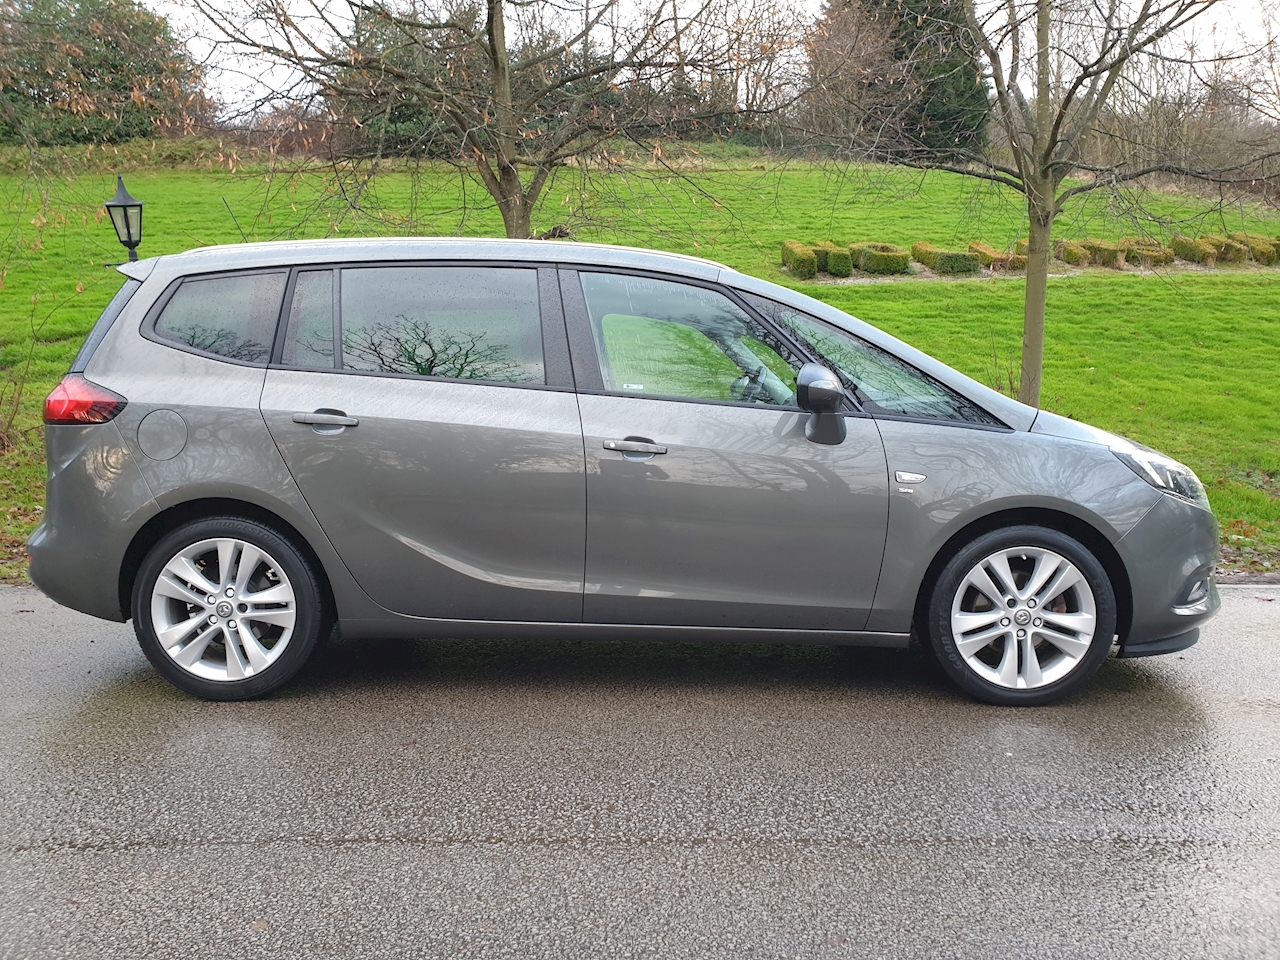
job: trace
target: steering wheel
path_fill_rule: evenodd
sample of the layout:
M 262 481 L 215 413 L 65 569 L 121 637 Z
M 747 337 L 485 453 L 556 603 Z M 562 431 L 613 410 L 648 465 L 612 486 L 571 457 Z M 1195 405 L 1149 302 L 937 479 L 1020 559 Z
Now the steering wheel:
M 755 372 L 736 379 L 730 386 L 731 397 L 740 402 L 755 402 L 765 397 L 764 382 L 767 369 L 765 365 L 761 365 Z

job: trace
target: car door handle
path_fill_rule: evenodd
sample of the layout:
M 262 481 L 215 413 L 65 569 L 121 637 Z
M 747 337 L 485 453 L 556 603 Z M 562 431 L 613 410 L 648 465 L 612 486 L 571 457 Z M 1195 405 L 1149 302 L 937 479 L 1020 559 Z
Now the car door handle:
M 303 424 L 330 426 L 355 427 L 359 425 L 359 420 L 341 413 L 316 411 L 309 413 L 298 412 L 292 415 L 293 422 Z
M 641 453 L 651 455 L 668 453 L 667 447 L 650 442 L 645 442 L 628 439 L 622 440 L 607 440 L 603 442 L 603 447 L 608 450 L 622 452 Z

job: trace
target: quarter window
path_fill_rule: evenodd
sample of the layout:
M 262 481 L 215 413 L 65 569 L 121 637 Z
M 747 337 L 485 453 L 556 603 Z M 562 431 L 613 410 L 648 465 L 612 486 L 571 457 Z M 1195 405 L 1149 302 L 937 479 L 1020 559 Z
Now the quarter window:
M 944 386 L 895 356 L 849 333 L 778 303 L 749 295 L 751 303 L 806 345 L 834 371 L 867 412 L 923 419 L 936 419 L 1000 426 L 999 421 L 980 407 Z
M 795 377 L 804 359 L 720 292 L 668 281 L 622 275 L 584 272 L 580 275 L 606 391 L 628 394 L 789 406 L 795 406 Z
M 545 383 L 536 270 L 514 268 L 378 267 L 345 269 L 341 272 L 340 313 L 340 364 L 344 369 L 510 383 Z
M 265 364 L 269 358 L 287 274 L 279 272 L 185 280 L 172 296 L 155 325 L 156 335 L 198 351 L 252 364 Z

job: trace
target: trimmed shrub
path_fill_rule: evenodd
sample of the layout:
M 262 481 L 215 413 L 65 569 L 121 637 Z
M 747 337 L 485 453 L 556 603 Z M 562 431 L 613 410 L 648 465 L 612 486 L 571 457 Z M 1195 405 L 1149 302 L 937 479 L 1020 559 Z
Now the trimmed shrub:
M 832 246 L 827 252 L 827 265 L 826 269 L 829 274 L 836 277 L 850 277 L 853 270 L 853 260 L 849 249 Z
M 959 275 L 980 272 L 981 266 L 977 258 L 967 252 L 951 251 L 938 251 L 933 269 L 937 274 L 952 275 Z
M 1118 244 L 1101 240 L 1086 239 L 1081 243 L 1089 252 L 1092 261 L 1099 265 L 1114 269 L 1122 269 L 1125 263 L 1125 254 Z
M 854 266 L 865 272 L 878 275 L 893 275 L 907 272 L 911 256 L 908 251 L 896 245 L 870 242 L 863 242 L 850 245 L 849 250 Z
M 822 241 L 812 245 L 817 265 L 817 269 L 821 272 L 827 272 L 828 256 L 829 252 L 834 249 L 842 249 L 830 241 Z
M 1003 255 L 993 247 L 983 242 L 973 241 L 968 244 L 968 252 L 976 257 L 983 266 L 991 266 L 996 260 L 1001 259 Z
M 1249 259 L 1249 248 L 1223 235 L 1202 235 L 1199 239 L 1210 246 L 1214 250 L 1217 262 L 1244 263 Z
M 1127 262 L 1140 264 L 1145 267 L 1166 265 L 1173 262 L 1175 258 L 1174 251 L 1152 239 L 1144 237 L 1122 237 L 1119 243 L 1120 248 L 1125 254 Z
M 1263 236 L 1240 233 L 1227 234 L 1230 239 L 1247 247 L 1251 257 L 1255 262 L 1265 265 L 1274 265 L 1280 257 L 1275 242 Z
M 1016 254 L 1025 256 L 1028 254 L 1029 246 L 1029 238 L 1021 238 L 1016 241 L 1015 250 Z
M 787 241 L 783 244 L 782 253 L 783 264 L 787 266 L 793 276 L 799 279 L 811 279 L 817 274 L 817 259 L 813 249 L 797 241 Z
M 1190 262 L 1202 264 L 1211 267 L 1216 264 L 1217 254 L 1213 246 L 1201 240 L 1185 236 L 1177 235 L 1172 238 L 1170 242 L 1171 247 L 1178 258 Z
M 982 265 L 990 267 L 994 270 L 1004 270 L 1009 271 L 1026 270 L 1027 257 L 1021 253 L 1013 254 L 999 251 L 988 244 L 981 242 L 969 242 L 969 253 L 977 259 Z
M 1054 246 L 1054 254 L 1059 260 L 1075 266 L 1088 266 L 1091 262 L 1091 257 L 1089 251 L 1083 244 L 1073 241 L 1061 241 Z
M 915 260 L 932 269 L 935 267 L 937 255 L 940 251 L 934 246 L 926 242 L 918 242 L 912 244 L 910 249 L 911 255 Z

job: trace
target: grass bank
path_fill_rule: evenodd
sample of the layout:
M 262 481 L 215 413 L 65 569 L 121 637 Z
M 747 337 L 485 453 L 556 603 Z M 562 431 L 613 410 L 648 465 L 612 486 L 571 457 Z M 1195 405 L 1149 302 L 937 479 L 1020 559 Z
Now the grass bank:
M 687 156 L 673 172 L 642 161 L 584 183 L 570 171 L 553 183 L 537 229 L 566 223 L 580 239 L 624 243 L 704 256 L 797 288 L 882 327 L 982 381 L 1007 390 L 1020 342 L 1023 281 L 1018 277 L 956 281 L 906 280 L 883 284 L 795 283 L 778 268 L 777 253 L 783 239 L 878 240 L 903 244 L 922 239 L 944 246 L 980 239 L 1004 249 L 1025 232 L 1022 209 L 1008 191 L 945 174 L 772 165 L 746 152 L 705 163 Z M 1090 270 L 1050 280 L 1044 399 L 1046 407 L 1132 437 L 1184 459 L 1202 475 L 1223 526 L 1229 560 L 1236 566 L 1280 568 L 1280 271 L 1235 267 L 1159 274 Z M 114 191 L 114 177 L 101 170 L 51 176 L 0 175 L 0 377 L 0 423 L 16 441 L 0 455 L 0 578 L 22 577 L 22 542 L 39 518 L 44 482 L 38 409 L 120 280 L 104 263 L 122 254 L 99 204 Z M 205 169 L 155 167 L 133 155 L 127 161 L 129 190 L 146 202 L 144 254 L 157 255 L 214 243 L 334 235 L 501 235 L 501 221 L 485 196 L 447 170 L 384 174 L 367 185 L 335 182 L 317 169 L 285 174 L 208 162 Z M 1146 198 L 1142 217 L 1127 203 L 1099 194 L 1070 209 L 1057 226 L 1061 237 L 1234 230 L 1280 234 L 1280 219 L 1249 209 L 1210 213 L 1196 196 L 1156 194 Z

